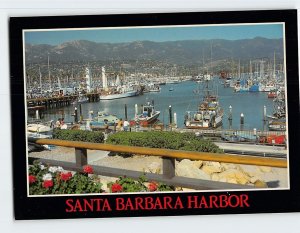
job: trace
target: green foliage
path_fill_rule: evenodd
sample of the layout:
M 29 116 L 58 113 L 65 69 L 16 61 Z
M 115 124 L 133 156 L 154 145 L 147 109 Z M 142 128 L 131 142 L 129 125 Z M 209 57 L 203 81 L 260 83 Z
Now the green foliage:
M 175 189 L 175 187 L 173 186 L 169 186 L 163 183 L 158 183 L 158 186 L 157 191 L 174 191 Z
M 75 141 L 79 141 L 97 143 L 103 143 L 104 141 L 104 134 L 101 132 L 94 131 L 78 130 L 54 129 L 53 134 L 53 138 L 56 139 L 66 140 Z
M 121 185 L 123 189 L 123 192 L 143 192 L 147 191 L 147 187 L 144 184 L 142 179 L 139 179 L 136 181 L 130 178 L 124 177 L 119 177 L 119 179 L 117 183 Z
M 112 182 L 108 183 L 108 186 L 112 192 L 111 188 L 113 184 L 118 184 L 122 186 L 122 192 L 148 192 L 153 190 L 150 190 L 149 185 L 151 183 L 156 184 L 154 185 L 158 188 L 154 191 L 174 191 L 175 189 L 175 187 L 166 185 L 167 184 L 154 182 L 149 182 L 145 176 L 143 175 L 144 176 L 140 176 L 138 180 L 135 180 L 131 178 L 126 177 L 119 177 L 114 183 Z
M 96 193 L 100 193 L 104 191 L 101 189 L 102 185 L 97 178 L 97 176 L 90 175 L 79 173 L 73 173 L 65 171 L 60 167 L 49 167 L 39 163 L 35 162 L 29 169 L 29 176 L 34 176 L 36 180 L 32 183 L 29 182 L 29 194 L 32 195 L 58 194 L 75 194 Z M 43 176 L 51 174 L 51 179 L 52 183 L 51 187 L 44 187 L 43 185 L 44 181 Z M 70 173 L 70 178 L 66 180 L 62 180 L 61 174 L 67 174 Z
M 178 150 L 192 151 L 205 152 L 222 153 L 223 151 L 217 146 L 213 143 L 208 140 L 200 139 L 193 133 L 166 132 L 160 131 L 153 131 L 149 132 L 119 132 L 115 134 L 108 136 L 107 143 L 111 144 L 144 147 L 169 149 Z

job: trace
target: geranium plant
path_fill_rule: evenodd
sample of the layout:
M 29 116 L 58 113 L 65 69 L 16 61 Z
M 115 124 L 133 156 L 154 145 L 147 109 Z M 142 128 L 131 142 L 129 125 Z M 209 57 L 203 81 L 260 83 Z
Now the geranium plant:
M 92 166 L 87 166 L 83 167 L 83 173 L 74 172 L 66 171 L 61 167 L 53 166 L 46 166 L 40 163 L 34 161 L 34 164 L 29 167 L 29 174 L 28 178 L 29 188 L 29 194 L 32 195 L 57 194 L 74 194 L 95 193 L 99 193 L 103 192 L 102 188 L 102 183 L 100 183 L 96 175 L 92 175 L 93 171 Z
M 109 183 L 108 186 L 109 187 L 111 192 L 113 193 L 118 192 L 146 192 L 165 191 L 173 191 L 176 189 L 172 186 L 169 186 L 165 184 L 153 181 L 149 182 L 145 176 L 142 176 L 137 180 L 123 176 L 124 177 L 120 177 L 113 183 Z

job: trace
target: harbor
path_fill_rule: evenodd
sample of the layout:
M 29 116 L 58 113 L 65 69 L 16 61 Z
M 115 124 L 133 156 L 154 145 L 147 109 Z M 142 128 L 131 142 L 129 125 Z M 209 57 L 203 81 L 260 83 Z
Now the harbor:
M 171 190 L 186 188 L 197 190 L 221 189 L 286 188 L 288 184 L 288 133 L 285 66 L 281 39 L 271 39 L 257 37 L 244 40 L 218 40 L 178 41 L 154 42 L 136 41 L 118 44 L 113 47 L 108 43 L 104 49 L 103 44 L 78 41 L 67 42 L 59 46 L 48 46 L 52 49 L 49 53 L 26 57 L 26 94 L 28 150 L 30 163 L 35 160 L 55 166 L 61 166 L 72 171 L 82 172 L 82 167 L 92 164 L 96 174 L 110 179 L 121 175 L 138 180 L 143 171 L 148 178 L 170 185 Z M 73 57 L 67 61 L 58 59 L 60 53 L 68 54 L 68 51 L 92 51 L 93 46 L 98 53 L 91 57 L 87 54 L 78 54 L 78 61 Z M 27 53 L 38 54 L 40 50 L 35 50 L 35 46 L 29 46 Z M 62 159 L 56 155 L 66 151 Z M 105 57 L 101 58 L 103 48 Z M 160 47 L 165 49 L 162 55 Z
M 170 107 L 172 112 L 172 121 L 176 121 L 176 127 L 184 129 L 184 119 L 186 112 L 191 111 L 196 108 L 200 101 L 199 93 L 199 84 L 193 81 L 186 81 L 175 85 L 171 84 L 162 85 L 159 92 L 149 92 L 135 97 L 125 98 L 107 101 L 89 102 L 81 104 L 81 111 L 82 119 L 89 119 L 91 111 L 95 115 L 100 111 L 108 113 L 124 119 L 133 120 L 135 117 L 135 105 L 139 108 L 146 102 L 153 102 L 156 109 L 160 111 L 159 120 L 166 127 L 170 122 Z M 242 128 L 246 130 L 268 131 L 266 122 L 264 119 L 264 115 L 271 115 L 273 110 L 274 99 L 267 98 L 267 94 L 263 92 L 253 93 L 237 93 L 229 88 L 224 88 L 219 79 L 215 78 L 214 82 L 216 82 L 220 104 L 223 108 L 224 114 L 221 129 L 231 129 L 240 130 Z M 54 108 L 50 108 L 45 111 L 43 121 L 57 120 L 59 118 L 64 118 L 66 122 L 74 122 L 74 111 L 76 106 L 79 116 L 79 105 L 67 105 Z M 169 90 L 170 86 L 174 86 L 175 90 L 171 92 Z M 243 124 L 241 124 L 241 113 L 244 117 Z M 37 118 L 33 114 L 32 119 Z M 174 120 L 174 113 L 176 113 L 176 117 Z

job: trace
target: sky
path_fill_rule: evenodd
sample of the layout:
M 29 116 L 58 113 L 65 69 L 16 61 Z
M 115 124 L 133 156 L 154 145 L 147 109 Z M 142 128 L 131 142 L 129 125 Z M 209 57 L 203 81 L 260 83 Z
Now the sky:
M 46 30 L 34 31 L 25 31 L 25 43 L 34 44 L 42 44 L 57 45 L 68 41 L 79 40 L 87 40 L 97 42 L 116 43 L 148 40 L 157 42 L 186 40 L 219 39 L 237 40 L 240 39 L 250 39 L 256 37 L 263 37 L 273 39 L 283 38 L 283 24 L 257 24 L 253 25 L 233 25 L 211 26 L 166 27 L 154 28 L 144 28 L 108 29 L 66 30 L 68 29 L 45 31 Z

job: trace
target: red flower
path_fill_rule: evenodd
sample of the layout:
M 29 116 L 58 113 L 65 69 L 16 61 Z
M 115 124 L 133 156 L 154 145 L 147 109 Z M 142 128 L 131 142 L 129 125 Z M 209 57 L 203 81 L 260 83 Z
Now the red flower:
M 36 182 L 37 180 L 35 176 L 31 175 L 29 175 L 28 179 L 29 177 L 29 183 L 31 184 Z
M 42 185 L 44 188 L 49 188 L 53 186 L 53 181 L 51 180 L 45 180 Z
M 116 183 L 115 183 L 111 186 L 111 189 L 113 193 L 118 192 L 120 192 L 124 189 L 123 188 L 120 184 Z
M 156 183 L 154 182 L 150 182 L 152 183 L 149 183 L 148 187 L 149 191 L 154 192 L 152 191 L 156 191 L 158 187 Z
M 94 172 L 92 167 L 88 165 L 87 165 L 83 167 L 83 172 L 88 174 L 92 174 Z
M 70 172 L 66 172 L 68 173 L 61 173 L 60 175 L 60 179 L 64 181 L 68 181 L 72 176 L 72 173 Z

